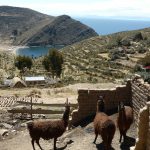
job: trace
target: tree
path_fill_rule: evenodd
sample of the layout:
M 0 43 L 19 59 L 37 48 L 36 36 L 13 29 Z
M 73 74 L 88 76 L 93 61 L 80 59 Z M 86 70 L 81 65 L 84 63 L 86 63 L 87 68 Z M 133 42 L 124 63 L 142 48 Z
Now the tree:
M 48 52 L 50 53 L 46 56 L 44 58 L 42 63 L 45 69 L 49 72 L 51 71 L 52 73 L 53 78 L 55 74 L 57 77 L 60 77 L 62 71 L 63 57 L 61 53 L 57 50 L 56 49 L 52 49 Z
M 15 59 L 15 65 L 23 74 L 25 72 L 25 68 L 31 69 L 33 62 L 32 64 L 32 59 L 30 57 L 24 56 L 17 56 Z

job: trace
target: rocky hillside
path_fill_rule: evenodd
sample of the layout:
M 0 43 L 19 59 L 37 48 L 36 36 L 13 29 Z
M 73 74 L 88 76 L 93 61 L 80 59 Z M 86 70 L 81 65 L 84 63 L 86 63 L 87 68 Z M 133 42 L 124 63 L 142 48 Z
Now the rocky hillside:
M 94 36 L 98 35 L 97 34 L 94 30 L 68 16 L 64 15 L 63 16 L 55 17 L 43 14 L 33 10 L 25 8 L 12 7 L 8 6 L 0 6 L 0 41 L 2 44 L 5 43 L 9 43 L 15 45 L 43 45 L 47 44 L 54 45 L 68 45 L 88 38 Z

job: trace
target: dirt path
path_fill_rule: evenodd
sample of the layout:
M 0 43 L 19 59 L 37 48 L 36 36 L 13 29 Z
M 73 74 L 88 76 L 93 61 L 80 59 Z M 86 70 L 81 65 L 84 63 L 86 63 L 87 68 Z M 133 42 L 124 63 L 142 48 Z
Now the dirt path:
M 72 130 L 66 132 L 63 136 L 64 137 L 59 138 L 57 144 L 58 149 L 61 150 L 65 149 L 66 150 L 103 150 L 103 146 L 101 142 L 101 138 L 99 137 L 96 142 L 96 144 L 93 144 L 94 137 L 95 137 L 93 129 L 93 123 L 91 123 L 84 128 L 78 127 Z M 4 140 L 0 142 L 0 150 L 32 150 L 32 148 L 29 135 L 27 131 L 27 130 L 21 132 L 12 139 Z M 129 150 L 129 147 L 133 145 L 134 145 L 135 140 L 134 139 L 136 136 L 136 129 L 134 125 L 135 124 L 133 124 L 127 134 L 129 136 L 126 142 L 121 144 L 119 142 L 119 133 L 118 128 L 115 134 L 115 136 L 112 143 L 112 150 Z M 41 139 L 40 141 L 41 145 L 44 149 L 45 150 L 53 150 L 53 140 L 47 141 L 45 141 Z M 39 148 L 36 144 L 36 150 L 39 150 Z M 68 142 L 68 144 L 65 143 Z

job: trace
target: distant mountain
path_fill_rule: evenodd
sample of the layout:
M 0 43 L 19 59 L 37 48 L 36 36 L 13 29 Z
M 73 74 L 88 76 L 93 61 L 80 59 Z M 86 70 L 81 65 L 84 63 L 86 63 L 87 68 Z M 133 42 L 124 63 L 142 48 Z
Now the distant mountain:
M 47 44 L 54 45 L 68 45 L 82 40 L 91 37 L 99 35 L 94 31 L 94 30 L 87 26 L 75 20 L 68 16 L 64 15 L 56 17 L 51 16 L 43 14 L 33 10 L 27 8 L 23 8 L 7 6 L 0 6 L 0 42 L 3 43 L 9 43 L 15 45 L 43 45 Z

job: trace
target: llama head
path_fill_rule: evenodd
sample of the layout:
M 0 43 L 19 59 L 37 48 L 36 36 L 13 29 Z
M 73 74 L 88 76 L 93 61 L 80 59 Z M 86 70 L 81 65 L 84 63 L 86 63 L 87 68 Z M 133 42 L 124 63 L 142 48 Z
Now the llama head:
M 71 111 L 70 110 L 70 103 L 68 103 L 68 99 L 67 97 L 65 104 L 65 110 Z
M 121 101 L 119 101 L 118 107 L 118 111 L 120 111 L 124 110 L 124 103 Z
M 104 112 L 105 110 L 104 104 L 104 100 L 103 96 L 99 96 L 99 98 L 97 102 L 97 111 Z
M 65 104 L 65 111 L 63 117 L 66 121 L 69 117 L 70 111 L 70 103 L 68 103 L 68 97 Z

